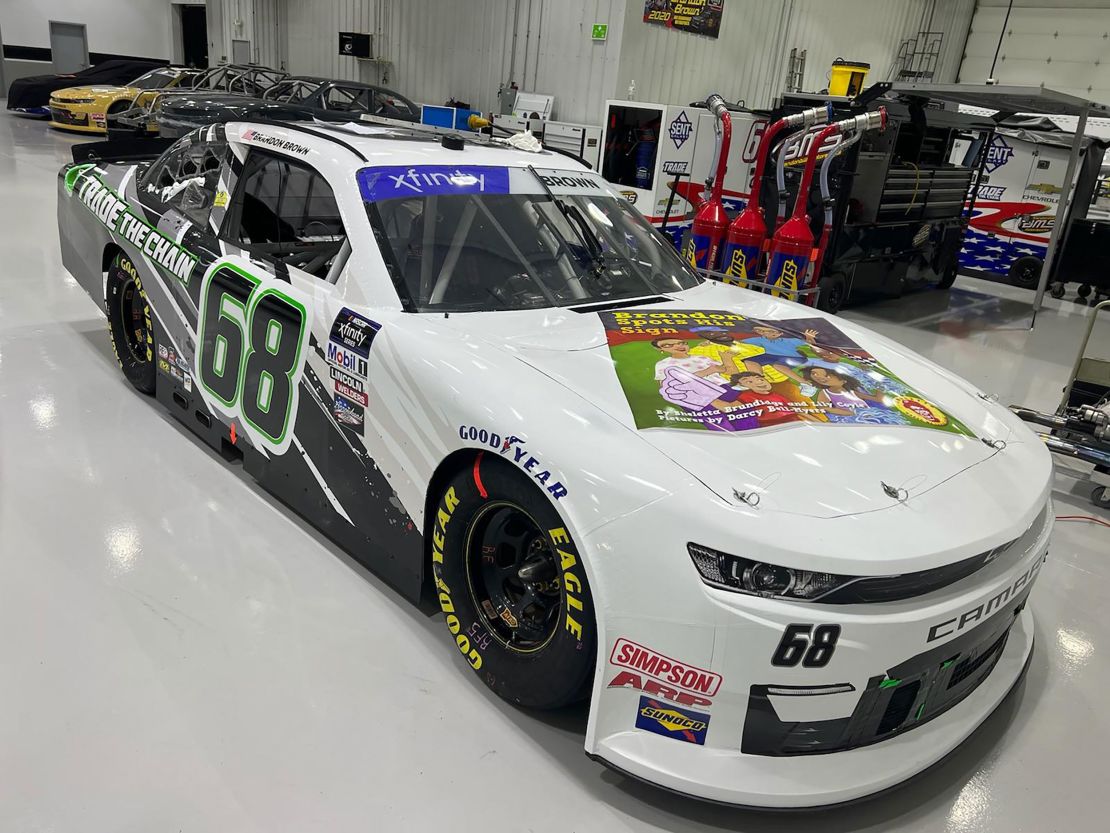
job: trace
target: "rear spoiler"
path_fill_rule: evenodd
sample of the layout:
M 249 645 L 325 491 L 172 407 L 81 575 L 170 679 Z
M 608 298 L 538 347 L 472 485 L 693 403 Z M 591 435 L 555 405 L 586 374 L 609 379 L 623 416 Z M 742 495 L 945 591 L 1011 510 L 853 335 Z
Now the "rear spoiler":
M 176 139 L 160 138 L 123 138 L 77 144 L 72 147 L 72 156 L 74 163 L 145 161 L 157 159 Z

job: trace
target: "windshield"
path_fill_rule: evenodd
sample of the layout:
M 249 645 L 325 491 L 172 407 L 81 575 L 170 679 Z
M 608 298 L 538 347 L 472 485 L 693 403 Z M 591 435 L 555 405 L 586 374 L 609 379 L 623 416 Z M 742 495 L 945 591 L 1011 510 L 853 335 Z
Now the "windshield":
M 406 307 L 419 312 L 517 310 L 623 300 L 685 290 L 702 282 L 666 241 L 595 173 L 477 166 L 370 167 L 359 171 L 359 183 L 378 241 Z
M 171 83 L 177 76 L 178 72 L 168 69 L 156 69 L 141 76 L 131 83 L 129 86 L 140 89 L 157 89 L 165 87 Z

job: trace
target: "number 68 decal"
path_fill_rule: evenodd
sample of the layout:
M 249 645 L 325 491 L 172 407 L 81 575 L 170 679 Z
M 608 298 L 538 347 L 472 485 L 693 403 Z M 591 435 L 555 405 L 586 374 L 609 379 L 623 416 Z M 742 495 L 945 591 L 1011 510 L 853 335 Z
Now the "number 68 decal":
M 205 402 L 228 417 L 239 419 L 253 445 L 282 455 L 288 448 L 297 411 L 299 383 L 302 375 L 309 333 L 308 299 L 302 292 L 253 266 L 243 258 L 229 257 L 216 261 L 206 272 L 200 289 L 198 337 L 195 372 Z

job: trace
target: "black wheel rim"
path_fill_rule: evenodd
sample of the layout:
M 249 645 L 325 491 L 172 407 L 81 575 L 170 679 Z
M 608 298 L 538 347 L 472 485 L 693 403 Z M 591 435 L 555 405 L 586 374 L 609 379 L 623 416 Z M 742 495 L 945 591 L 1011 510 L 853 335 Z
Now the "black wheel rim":
M 133 360 L 140 363 L 147 363 L 147 330 L 145 304 L 142 294 L 134 280 L 129 278 L 125 283 L 120 294 L 120 309 L 124 343 Z
M 470 522 L 466 538 L 466 567 L 468 588 L 477 613 L 492 635 L 507 649 L 520 653 L 530 653 L 540 650 L 550 642 L 558 627 L 562 605 L 562 592 L 556 556 L 546 536 L 538 524 L 525 510 L 510 502 L 495 502 L 482 507 Z
M 827 289 L 827 305 L 829 310 L 834 311 L 839 309 L 842 301 L 843 289 L 839 283 L 834 283 Z

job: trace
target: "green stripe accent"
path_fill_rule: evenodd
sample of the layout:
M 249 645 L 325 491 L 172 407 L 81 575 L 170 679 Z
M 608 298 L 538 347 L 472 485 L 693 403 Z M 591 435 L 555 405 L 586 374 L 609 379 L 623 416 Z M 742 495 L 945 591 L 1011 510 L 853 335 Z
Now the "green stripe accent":
M 945 661 L 941 666 L 942 670 L 947 668 L 952 665 L 955 661 L 954 659 L 952 659 Z
M 880 683 L 879 687 L 880 689 L 896 687 L 901 683 L 901 679 L 885 679 Z
M 920 706 L 915 716 L 914 720 L 919 721 L 925 709 L 925 705 L 924 701 Z

